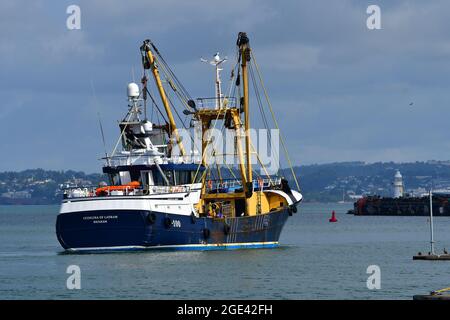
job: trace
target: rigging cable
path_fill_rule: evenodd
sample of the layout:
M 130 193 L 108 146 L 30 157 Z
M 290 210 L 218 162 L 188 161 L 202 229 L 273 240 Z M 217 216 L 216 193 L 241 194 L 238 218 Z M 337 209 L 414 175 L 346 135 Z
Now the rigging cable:
M 166 118 L 165 119 L 164 115 L 158 106 L 152 95 L 148 89 L 147 87 L 146 90 L 151 99 L 153 104 L 156 108 L 159 113 L 162 117 L 164 121 L 165 121 L 167 125 L 168 123 L 168 122 Z
M 165 60 L 153 43 L 151 43 L 152 46 L 155 51 L 156 54 L 155 59 L 162 68 L 165 74 L 168 75 L 173 79 L 174 85 L 176 84 L 180 90 L 181 91 L 180 93 L 183 97 L 185 101 L 185 103 L 190 100 L 192 100 L 192 99 L 188 92 L 183 85 L 176 76 L 175 74 Z
M 280 139 L 290 167 L 293 177 L 294 180 L 299 191 L 300 191 L 300 187 L 296 176 L 294 171 L 290 157 L 285 144 L 284 138 L 282 134 L 275 116 L 270 100 L 268 96 L 267 91 L 264 85 L 259 68 L 255 58 L 253 54 L 253 52 L 251 52 L 252 59 L 255 65 L 260 82 L 264 92 L 265 96 L 275 124 L 280 133 Z
M 92 92 L 94 99 L 95 104 L 97 108 L 97 113 L 99 124 L 100 129 L 101 133 L 103 146 L 104 148 L 105 158 L 108 165 L 109 165 L 109 160 L 108 156 L 107 149 L 106 145 L 104 132 L 102 124 L 100 112 L 99 105 L 95 89 L 94 84 L 92 79 L 91 81 L 91 86 Z
M 201 161 L 198 166 L 190 187 L 191 189 L 195 182 L 200 168 L 204 161 L 206 154 L 206 152 L 202 152 L 202 156 Z M 213 126 L 213 129 L 215 129 L 217 122 L 218 119 L 221 113 L 222 109 L 219 109 L 219 112 L 217 112 L 217 116 Z M 215 139 L 212 149 L 214 150 L 217 142 L 220 139 Z M 202 174 L 201 179 L 203 179 L 207 170 L 204 170 L 206 171 Z M 223 121 L 222 124 L 223 127 L 225 125 L 225 121 Z M 227 110 L 225 109 L 224 109 L 225 111 Z M 203 135 L 203 132 L 202 133 Z M 205 149 L 206 151 L 206 148 Z
M 264 124 L 265 127 L 268 133 L 269 139 L 269 146 L 271 149 L 275 157 L 275 162 L 276 160 L 278 164 L 280 164 L 280 160 L 277 153 L 273 152 L 272 147 L 272 136 L 268 123 L 263 106 L 260 95 L 255 78 L 253 69 L 251 63 L 249 69 L 250 70 L 250 74 L 255 92 L 255 94 L 257 98 L 258 106 L 260 110 Z M 266 169 L 260 160 L 259 160 L 261 165 L 265 171 L 267 173 Z M 259 156 L 254 146 L 255 152 L 259 159 Z M 277 177 L 278 175 L 278 171 L 276 175 Z
M 127 113 L 127 115 L 124 119 L 125 124 L 123 129 L 117 141 L 112 153 L 111 157 L 113 157 L 115 154 L 117 148 L 121 140 L 126 129 L 128 125 L 127 123 L 130 119 L 132 115 L 131 110 Z
M 190 96 L 187 91 L 167 64 L 164 59 L 154 45 L 153 46 L 156 54 L 155 59 L 156 63 L 160 66 L 160 69 L 164 75 L 167 82 L 171 88 L 175 93 L 179 101 L 187 107 L 187 109 L 192 109 L 186 101 L 192 100 Z M 167 98 L 172 108 L 175 112 L 179 120 L 182 124 L 184 129 L 188 130 L 186 123 L 187 115 L 184 120 L 183 120 L 178 111 L 175 107 L 175 105 L 169 95 L 167 93 Z M 197 149 L 195 142 L 192 136 L 189 137 L 193 143 L 195 149 Z M 181 94 L 177 89 L 174 82 L 181 88 Z M 168 90 L 165 91 L 168 92 Z

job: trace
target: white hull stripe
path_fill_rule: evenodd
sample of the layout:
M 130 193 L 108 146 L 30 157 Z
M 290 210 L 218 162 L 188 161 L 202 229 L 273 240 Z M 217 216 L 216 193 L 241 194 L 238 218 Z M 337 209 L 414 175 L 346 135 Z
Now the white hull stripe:
M 277 246 L 280 242 L 274 241 L 272 242 L 261 242 L 239 243 L 233 243 L 211 244 L 197 244 L 175 245 L 146 246 L 122 246 L 100 247 L 74 248 L 67 249 L 67 251 L 90 251 L 123 250 L 137 250 L 160 249 L 209 249 L 218 249 L 230 247 L 238 248 L 253 247 L 264 247 Z

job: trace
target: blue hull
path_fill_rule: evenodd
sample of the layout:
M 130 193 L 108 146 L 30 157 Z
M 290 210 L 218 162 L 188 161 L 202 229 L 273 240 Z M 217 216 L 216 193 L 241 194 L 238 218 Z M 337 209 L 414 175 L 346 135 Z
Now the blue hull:
M 283 227 L 290 213 L 287 207 L 276 211 L 258 216 L 217 219 L 204 217 L 200 218 L 155 212 L 131 210 L 107 210 L 58 214 L 56 225 L 56 232 L 58 240 L 63 248 L 69 251 L 92 251 L 164 249 L 173 250 L 221 250 L 247 248 L 269 248 L 278 246 L 278 241 Z

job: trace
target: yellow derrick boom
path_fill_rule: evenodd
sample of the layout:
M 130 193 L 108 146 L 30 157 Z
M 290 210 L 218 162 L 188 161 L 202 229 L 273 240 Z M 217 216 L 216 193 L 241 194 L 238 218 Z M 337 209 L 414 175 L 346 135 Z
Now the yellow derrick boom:
M 155 59 L 151 50 L 150 45 L 150 40 L 145 40 L 143 46 L 142 44 L 141 51 L 145 54 L 144 59 L 148 59 L 148 66 L 143 61 L 145 69 L 151 69 L 155 82 L 167 115 L 169 123 L 169 127 L 170 134 L 174 136 L 179 147 L 182 156 L 186 155 L 186 153 L 179 134 L 169 103 L 168 99 L 161 80 L 158 69 L 155 63 Z

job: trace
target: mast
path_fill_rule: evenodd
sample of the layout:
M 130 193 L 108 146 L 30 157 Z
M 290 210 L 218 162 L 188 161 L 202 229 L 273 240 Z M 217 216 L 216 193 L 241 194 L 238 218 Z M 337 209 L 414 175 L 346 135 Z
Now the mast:
M 237 111 L 236 109 L 232 114 L 232 116 L 235 128 L 236 136 L 236 146 L 239 159 L 239 165 L 241 174 L 242 184 L 243 188 L 244 186 L 244 191 L 246 191 L 247 187 L 248 178 L 246 174 L 244 156 L 241 143 L 241 135 L 242 131 L 241 129 L 242 127 L 241 120 Z
M 432 196 L 432 190 L 431 188 L 429 193 L 430 209 L 430 238 L 431 254 L 433 255 L 435 254 L 434 247 L 434 233 L 433 228 L 433 215 Z
M 231 122 L 225 127 L 234 129 L 236 133 L 236 144 L 237 154 L 239 158 L 239 169 L 241 177 L 243 189 L 242 191 L 227 193 L 207 193 L 205 185 L 206 176 L 204 178 L 201 198 L 204 204 L 211 201 L 226 200 L 245 200 L 245 215 L 248 216 L 261 213 L 261 210 L 257 208 L 262 191 L 253 192 L 252 170 L 251 157 L 251 141 L 249 131 L 250 127 L 249 104 L 248 62 L 250 61 L 251 51 L 248 38 L 244 32 L 240 32 L 238 36 L 237 45 L 239 52 L 239 58 L 237 62 L 241 64 L 238 72 L 242 72 L 243 82 L 243 92 L 241 108 L 236 106 L 223 103 L 219 104 L 219 108 L 212 109 L 206 108 L 200 109 L 195 112 L 195 117 L 202 122 L 202 145 L 203 155 L 209 142 L 205 137 L 205 132 L 210 126 L 213 121 L 221 120 Z M 220 89 L 220 78 L 216 74 L 216 99 L 222 102 L 223 98 Z M 245 146 L 246 154 L 240 139 L 243 133 L 245 134 Z M 245 116 L 245 124 L 241 119 L 242 111 Z M 206 159 L 203 159 L 203 165 L 207 166 Z M 217 57 L 216 61 L 222 61 Z M 208 62 L 204 58 L 202 62 Z
M 240 32 L 238 36 L 237 44 L 239 47 L 241 62 L 242 75 L 243 83 L 243 102 L 244 122 L 246 150 L 247 179 L 246 190 L 249 197 L 251 196 L 252 184 L 253 179 L 252 178 L 251 152 L 250 147 L 251 147 L 250 134 L 249 100 L 248 74 L 247 65 L 251 58 L 251 49 L 249 45 L 249 40 L 245 32 Z
M 157 87 L 162 101 L 168 118 L 170 129 L 169 127 L 170 134 L 175 136 L 176 141 L 180 149 L 180 152 L 183 157 L 186 153 L 180 137 L 178 131 L 171 109 L 160 77 L 158 69 L 155 63 L 155 59 L 152 52 L 150 48 L 151 41 L 146 39 L 141 47 L 141 52 L 143 55 L 143 65 L 145 69 L 151 69 Z
M 216 63 L 216 68 L 215 66 L 216 72 L 216 109 L 220 109 L 222 106 L 222 93 L 221 84 L 220 71 L 223 70 L 219 67 L 219 63 Z M 215 60 L 220 60 L 218 53 L 217 53 L 215 57 Z
M 220 72 L 224 69 L 220 68 L 221 64 L 227 61 L 227 58 L 221 59 L 219 55 L 219 51 L 214 55 L 213 60 L 209 61 L 205 59 L 201 58 L 201 61 L 205 63 L 209 63 L 211 65 L 215 67 L 215 108 L 219 110 L 222 106 L 223 102 L 223 96 L 221 87 L 221 83 Z

